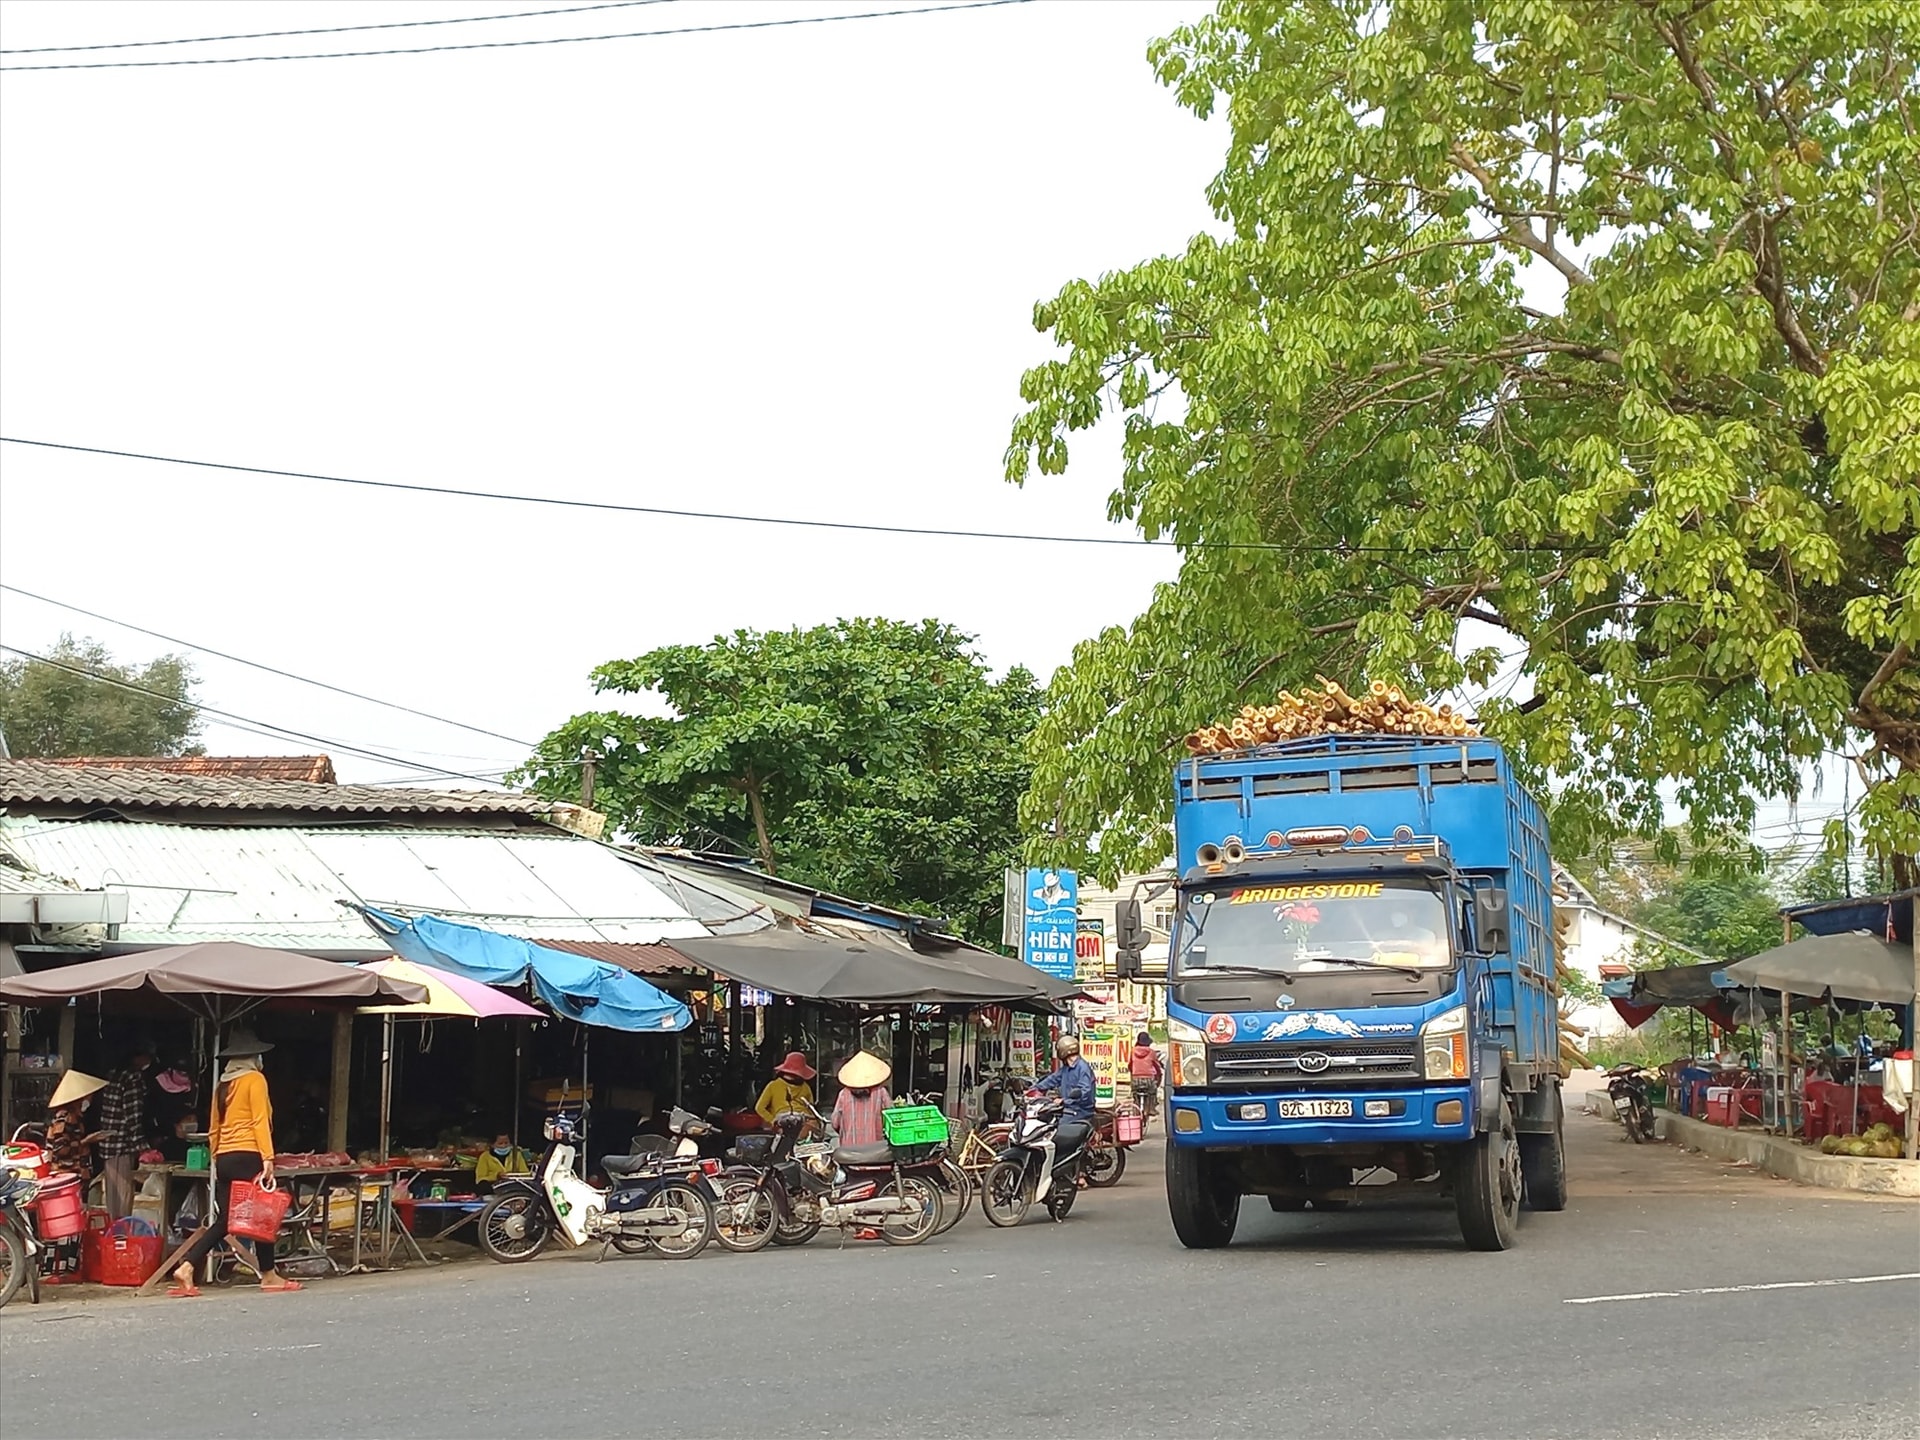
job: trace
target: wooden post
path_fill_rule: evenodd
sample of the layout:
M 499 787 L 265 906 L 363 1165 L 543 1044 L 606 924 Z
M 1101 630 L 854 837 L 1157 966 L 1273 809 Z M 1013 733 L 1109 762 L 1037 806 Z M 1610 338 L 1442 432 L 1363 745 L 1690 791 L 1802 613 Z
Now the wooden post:
M 1782 1036 L 1782 1061 L 1780 1103 L 1781 1134 L 1788 1136 L 1792 1134 L 1792 1115 L 1791 1084 L 1792 1060 L 1790 994 L 1783 989 L 1781 1018 Z
M 328 1145 L 330 1150 L 345 1153 L 347 1146 L 347 1130 L 353 1017 L 351 1012 L 339 1012 L 333 1018 L 332 1050 L 328 1112 Z
M 74 1051 L 77 1028 L 77 1005 L 69 1004 L 61 1009 L 58 1027 L 58 1048 L 63 1068 L 69 1070 L 75 1067 L 76 1059 Z

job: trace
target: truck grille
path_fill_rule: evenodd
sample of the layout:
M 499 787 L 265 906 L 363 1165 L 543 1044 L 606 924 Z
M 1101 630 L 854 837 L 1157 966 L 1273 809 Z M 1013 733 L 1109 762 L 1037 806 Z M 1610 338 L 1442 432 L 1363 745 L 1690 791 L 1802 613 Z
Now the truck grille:
M 1418 1042 L 1414 1040 L 1343 1040 L 1251 1044 L 1209 1048 L 1209 1082 L 1227 1085 L 1349 1085 L 1416 1079 L 1420 1078 Z

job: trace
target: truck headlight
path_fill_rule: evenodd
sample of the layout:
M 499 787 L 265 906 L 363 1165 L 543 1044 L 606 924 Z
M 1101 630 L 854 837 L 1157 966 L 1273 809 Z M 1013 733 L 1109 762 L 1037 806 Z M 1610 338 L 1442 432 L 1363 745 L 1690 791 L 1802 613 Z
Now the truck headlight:
M 1196 1027 L 1176 1018 L 1168 1017 L 1169 1052 L 1169 1081 L 1172 1086 L 1197 1088 L 1207 1085 L 1206 1041 L 1203 1032 Z
M 1430 1020 L 1422 1029 L 1423 1070 L 1426 1080 L 1464 1080 L 1469 1078 L 1469 1071 L 1465 1007 L 1456 1007 Z

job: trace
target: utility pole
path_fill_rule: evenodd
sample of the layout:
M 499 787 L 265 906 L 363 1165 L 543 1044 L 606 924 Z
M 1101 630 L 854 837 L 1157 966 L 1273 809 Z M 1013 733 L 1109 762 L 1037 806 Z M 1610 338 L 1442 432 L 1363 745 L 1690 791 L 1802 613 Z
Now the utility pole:
M 583 747 L 581 754 L 581 804 L 584 809 L 591 810 L 594 803 L 597 760 L 597 752 L 591 747 Z

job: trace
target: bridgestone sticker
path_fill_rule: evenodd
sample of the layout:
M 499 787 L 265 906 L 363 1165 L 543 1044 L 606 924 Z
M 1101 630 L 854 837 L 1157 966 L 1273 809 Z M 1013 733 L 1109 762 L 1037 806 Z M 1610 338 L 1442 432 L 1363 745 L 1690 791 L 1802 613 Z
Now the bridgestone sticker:
M 1232 893 L 1228 902 L 1235 905 L 1293 901 L 1379 897 L 1385 892 L 1384 882 L 1349 882 L 1333 884 L 1311 884 L 1243 889 Z

